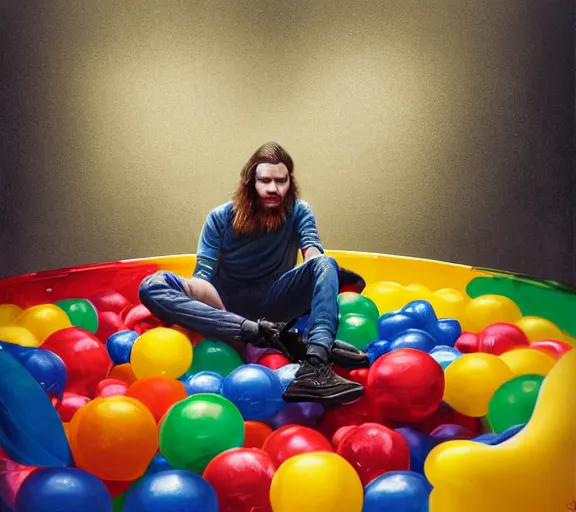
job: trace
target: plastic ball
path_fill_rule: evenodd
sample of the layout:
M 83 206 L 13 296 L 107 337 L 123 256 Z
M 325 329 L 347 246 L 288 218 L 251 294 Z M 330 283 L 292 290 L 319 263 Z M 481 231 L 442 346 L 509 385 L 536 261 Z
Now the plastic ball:
M 534 374 L 546 376 L 556 363 L 555 358 L 541 351 L 535 350 L 531 348 L 512 350 L 501 355 L 500 359 L 505 362 L 515 375 L 523 375 Z
M 183 381 L 187 394 L 190 395 L 198 393 L 213 393 L 220 394 L 223 380 L 222 376 L 215 372 L 209 371 L 202 371 L 195 374 L 187 376 Z
M 206 467 L 203 476 L 213 487 L 218 497 L 219 512 L 251 512 L 255 510 L 272 512 L 270 504 L 270 487 L 276 469 L 267 453 L 259 449 L 251 448 L 239 448 L 229 450 L 214 457 Z
M 447 424 L 459 425 L 478 435 L 484 431 L 484 427 L 480 418 L 467 416 L 455 410 L 445 402 L 442 402 L 436 411 L 419 422 L 411 426 L 424 434 L 429 435 L 438 427 Z
M 435 311 L 438 318 L 461 318 L 466 302 L 464 297 L 458 290 L 451 288 L 444 288 L 435 291 L 429 299 Z
M 387 281 L 379 281 L 367 285 L 362 293 L 363 296 L 371 299 L 377 306 L 380 314 L 383 314 L 397 310 L 402 307 L 411 300 L 411 293 L 398 283 Z
M 464 332 L 458 337 L 453 347 L 462 353 L 474 353 L 479 351 L 479 343 L 478 336 L 476 333 Z
M 515 323 L 522 317 L 522 313 L 514 301 L 506 297 L 497 295 L 482 295 L 471 300 L 465 307 L 461 323 L 464 330 L 469 332 L 476 333 L 489 324 L 502 322 L 509 323 Z
M 141 335 L 150 330 L 158 327 L 162 327 L 161 321 L 154 317 L 150 311 L 142 304 L 138 304 L 132 307 L 124 309 L 121 313 L 121 317 L 123 324 L 127 329 L 136 331 L 137 333 Z M 180 332 L 187 337 L 181 330 Z
M 433 359 L 437 361 L 444 370 L 453 362 L 464 354 L 455 349 L 448 346 L 442 346 L 440 347 L 435 347 L 430 353 Z
M 158 448 L 158 436 L 156 422 L 148 408 L 133 398 L 122 396 L 116 396 L 105 398 L 97 398 L 86 404 L 76 412 L 70 423 L 70 444 L 77 466 L 105 480 L 132 481 L 144 474 L 149 463 L 155 455 Z
M 102 343 L 106 343 L 110 336 L 119 331 L 126 329 L 119 314 L 111 311 L 98 311 L 98 328 L 95 335 Z
M 380 475 L 394 470 L 408 470 L 410 466 L 410 454 L 408 444 L 402 435 L 382 425 L 374 423 L 366 423 L 349 430 L 338 443 L 337 453 L 347 460 L 356 470 L 364 486 Z
M 0 447 L 0 472 L 1 476 L 0 485 L 0 511 L 4 512 L 3 505 L 6 509 L 6 512 L 10 512 L 15 509 L 15 501 L 22 484 L 27 477 L 39 468 L 32 466 L 27 466 L 19 464 L 9 459 Z
M 401 427 L 394 430 L 402 435 L 407 442 L 410 454 L 410 470 L 424 475 L 424 463 L 428 454 L 437 443 L 434 439 L 429 436 L 424 434 L 413 428 L 409 427 Z
M 191 367 L 187 371 L 188 374 L 194 374 L 203 371 L 209 371 L 217 373 L 223 377 L 225 377 L 235 369 L 241 366 L 243 362 L 240 356 L 236 350 L 227 344 L 219 341 L 202 340 L 194 347 L 194 360 Z
M 430 289 L 424 285 L 418 284 L 411 284 L 403 287 L 410 295 L 412 300 L 424 300 L 428 301 L 432 297 L 432 293 Z
M 6 325 L 4 326 L 0 326 L 0 339 L 2 341 L 19 345 L 26 347 L 40 347 L 41 342 L 31 331 L 26 328 L 19 325 Z
M 419 329 L 408 329 L 390 339 L 389 351 L 411 348 L 425 352 L 430 352 L 436 345 L 435 339 L 427 332 Z
M 348 425 L 339 428 L 332 437 L 331 442 L 335 450 L 337 450 L 340 443 L 346 434 L 357 428 L 357 425 Z
M 66 367 L 62 359 L 56 354 L 49 350 L 40 348 L 38 349 L 31 349 L 21 352 L 17 359 L 28 371 L 46 392 L 48 396 L 57 400 L 57 402 L 61 400 L 67 381 L 67 372 Z
M 535 316 L 526 316 L 521 318 L 516 322 L 516 326 L 524 332 L 528 339 L 534 342 L 545 339 L 552 339 L 556 340 L 567 341 L 566 336 L 558 326 L 551 321 L 547 319 Z
M 478 333 L 478 351 L 485 353 L 499 355 L 515 348 L 528 347 L 530 343 L 526 335 L 515 325 L 508 323 L 494 323 L 487 326 Z
M 437 345 L 447 345 L 453 347 L 462 333 L 462 329 L 459 321 L 453 318 L 442 318 L 444 319 L 439 319 L 435 328 L 432 333 L 436 341 Z
M 430 433 L 430 437 L 437 443 L 453 440 L 470 440 L 474 438 L 475 434 L 470 430 L 462 425 L 454 424 L 444 424 L 437 427 Z
M 298 454 L 285 461 L 278 469 L 273 478 L 270 493 L 272 508 L 274 512 L 307 512 L 332 511 L 361 512 L 363 501 L 363 488 L 359 477 L 352 466 L 342 457 L 334 453 L 324 452 Z
M 242 447 L 244 440 L 244 423 L 240 412 L 232 402 L 222 396 L 214 394 L 195 394 L 175 404 L 168 412 L 161 423 L 159 436 L 160 450 L 163 455 L 172 466 L 179 469 L 185 469 L 199 473 L 203 471 L 210 460 L 223 451 L 233 448 Z
M 531 349 L 538 350 L 548 354 L 552 356 L 557 360 L 561 358 L 565 353 L 573 349 L 573 347 L 567 343 L 558 340 L 544 339 L 532 343 L 530 346 Z
M 150 463 L 146 471 L 146 474 L 150 474 L 168 470 L 172 470 L 174 469 L 168 462 L 161 454 L 156 454 Z
M 413 349 L 400 349 L 384 355 L 377 359 L 369 369 L 366 390 L 366 394 L 372 405 L 383 417 L 398 421 L 414 422 L 423 418 L 435 411 L 441 402 L 444 391 L 444 374 L 442 368 L 429 354 Z
M 272 417 L 285 405 L 282 396 L 284 390 L 280 381 L 276 374 L 270 369 L 261 365 L 249 364 L 237 368 L 223 379 L 221 394 L 235 404 L 245 420 L 266 420 Z
M 219 512 L 217 495 L 212 486 L 202 477 L 189 471 L 177 470 L 169 470 L 146 475 L 134 484 L 127 492 L 123 507 L 123 512 L 143 512 L 147 511 L 162 512 L 195 512 L 199 511 L 206 512 Z
M 281 367 L 275 370 L 275 372 L 279 379 L 284 389 L 286 389 L 289 384 L 294 380 L 296 372 L 299 370 L 300 366 L 299 364 L 292 363 Z
M 134 373 L 138 379 L 161 376 L 177 378 L 184 374 L 191 364 L 193 357 L 193 350 L 189 340 L 185 335 L 171 328 L 158 327 L 149 330 L 137 338 L 133 345 L 130 360 Z
M 183 383 L 175 379 L 167 377 L 149 377 L 137 381 L 130 385 L 125 395 L 133 398 L 145 405 L 151 412 L 158 423 L 171 406 L 184 399 L 188 396 L 185 387 Z
M 495 433 L 499 433 L 520 424 L 526 424 L 531 417 L 535 406 L 544 377 L 540 375 L 520 375 L 502 384 L 496 391 L 490 401 L 487 415 L 490 425 Z
M 72 325 L 66 313 L 60 308 L 53 304 L 43 304 L 32 306 L 24 310 L 15 320 L 15 324 L 28 329 L 36 338 L 40 343 L 57 331 L 71 327 Z
M 113 365 L 104 345 L 91 333 L 81 328 L 75 327 L 70 327 L 51 334 L 42 345 L 43 349 L 50 350 L 59 356 L 66 366 L 67 372 L 66 390 L 85 396 L 93 397 L 99 382 L 107 376 Z
M 418 473 L 410 471 L 399 471 L 397 472 L 392 472 L 382 475 L 373 481 L 366 487 L 365 492 L 364 505 L 361 512 L 429 512 L 429 497 L 432 487 L 425 477 Z
M 108 378 L 102 380 L 98 385 L 95 393 L 95 397 L 105 397 L 125 395 L 128 389 L 128 385 L 123 381 L 118 379 Z
M 0 304 L 0 327 L 13 324 L 17 317 L 21 314 L 23 310 L 19 306 L 15 304 Z
M 123 330 L 113 334 L 108 338 L 105 345 L 108 353 L 114 365 L 129 363 L 133 345 L 139 335 L 135 330 Z
M 135 376 L 130 363 L 125 363 L 120 365 L 114 366 L 111 370 L 108 377 L 124 381 L 128 386 L 137 380 L 136 376 Z
M 336 335 L 337 339 L 348 343 L 363 351 L 369 343 L 378 339 L 378 330 L 376 321 L 371 318 L 353 313 L 349 313 L 340 318 Z
M 60 417 L 63 422 L 70 422 L 73 417 L 78 410 L 90 401 L 90 398 L 88 397 L 76 394 L 77 393 L 64 392 L 63 397 L 60 404 L 58 408 L 58 413 Z
M 326 410 L 321 404 L 313 402 L 299 402 L 297 403 L 291 403 L 286 405 L 271 418 L 270 422 L 276 430 L 277 429 L 285 425 L 294 424 L 308 426 L 315 426 L 318 420 Z
M 278 467 L 285 461 L 290 458 L 300 454 L 321 451 L 333 452 L 333 448 L 329 440 L 320 433 L 308 427 L 296 425 L 287 425 L 273 432 L 266 440 L 262 448 L 270 457 L 275 466 Z
M 257 364 L 267 367 L 273 370 L 275 370 L 288 364 L 291 362 L 283 355 L 278 353 L 268 353 L 263 355 L 258 359 Z
M 262 448 L 266 439 L 273 433 L 273 429 L 268 425 L 266 423 L 248 420 L 244 422 L 245 435 L 244 436 L 244 448 Z
M 358 293 L 352 292 L 343 292 L 338 295 L 337 299 L 339 316 L 342 317 L 350 313 L 361 315 L 373 320 L 373 321 L 377 321 L 379 317 L 379 313 L 378 308 L 374 302 L 369 298 Z
M 73 326 L 80 327 L 94 333 L 98 330 L 98 320 L 97 311 L 90 301 L 80 298 L 74 298 L 60 301 L 53 303 L 65 312 Z
M 513 378 L 514 375 L 508 366 L 496 355 L 482 353 L 465 354 L 447 367 L 445 371 L 445 384 L 444 401 L 457 411 L 471 417 L 480 417 L 487 414 L 489 402 L 496 391 L 503 383 Z
M 426 300 L 417 300 L 409 302 L 399 312 L 412 317 L 417 321 L 416 327 L 423 330 L 429 331 L 437 326 L 438 318 L 430 302 Z
M 366 422 L 381 422 L 380 415 L 371 407 L 371 403 L 365 395 L 355 402 L 327 409 L 315 428 L 327 438 L 331 439 L 337 430 L 344 426 L 359 425 Z
M 89 297 L 89 300 L 98 311 L 119 313 L 129 307 L 130 303 L 125 296 L 114 290 L 109 289 L 107 290 L 102 290 Z
M 417 319 L 410 315 L 402 313 L 395 313 L 383 315 L 379 318 L 377 326 L 378 330 L 378 336 L 379 340 L 389 340 L 397 336 L 408 329 L 415 329 L 418 325 Z
M 23 482 L 16 498 L 16 509 L 20 512 L 77 512 L 81 510 L 88 512 L 112 512 L 112 499 L 103 482 L 95 476 L 85 471 L 75 468 L 40 468 L 30 474 Z

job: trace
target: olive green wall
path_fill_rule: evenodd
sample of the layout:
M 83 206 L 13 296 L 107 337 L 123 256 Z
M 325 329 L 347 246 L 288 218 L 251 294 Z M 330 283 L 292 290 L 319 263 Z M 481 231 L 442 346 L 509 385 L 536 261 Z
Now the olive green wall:
M 359 2 L 270 1 L 222 2 L 63 1 L 27 2 L 13 0 L 2 4 L 2 28 L 7 125 L 2 152 L 6 204 L 0 203 L 5 242 L 0 268 L 3 275 L 126 258 L 194 252 L 202 221 L 210 208 L 229 199 L 245 160 L 263 141 L 278 140 L 292 153 L 305 198 L 314 206 L 325 247 L 423 257 L 523 272 L 574 282 L 574 226 L 571 164 L 574 76 L 571 2 L 386 0 Z

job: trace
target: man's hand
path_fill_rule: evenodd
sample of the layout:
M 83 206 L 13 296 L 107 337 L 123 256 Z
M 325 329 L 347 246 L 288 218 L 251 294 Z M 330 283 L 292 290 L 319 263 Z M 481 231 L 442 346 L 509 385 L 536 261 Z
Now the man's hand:
M 322 255 L 322 253 L 315 247 L 310 247 L 304 251 L 304 262 L 306 262 L 314 258 Z

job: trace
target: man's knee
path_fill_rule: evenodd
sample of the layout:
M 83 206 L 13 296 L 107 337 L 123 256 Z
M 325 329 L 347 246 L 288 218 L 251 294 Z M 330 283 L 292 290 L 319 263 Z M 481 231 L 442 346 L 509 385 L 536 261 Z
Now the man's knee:
M 333 271 L 338 272 L 339 267 L 337 262 L 333 257 L 325 255 L 321 255 L 314 258 L 310 260 L 313 264 L 316 270 L 322 272 L 331 272 Z
M 206 280 L 195 277 L 184 280 L 184 288 L 185 292 L 190 298 L 219 309 L 225 310 L 225 308 L 221 298 L 218 292 L 214 286 Z

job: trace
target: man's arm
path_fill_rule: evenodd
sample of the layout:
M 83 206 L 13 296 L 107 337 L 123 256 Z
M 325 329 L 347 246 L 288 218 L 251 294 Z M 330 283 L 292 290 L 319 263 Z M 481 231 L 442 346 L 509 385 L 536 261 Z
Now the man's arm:
M 297 230 L 300 240 L 300 248 L 304 257 L 304 261 L 309 261 L 309 260 L 324 254 L 324 249 L 320 241 L 315 216 L 310 206 L 305 201 L 300 201 L 299 206 L 297 226 Z
M 212 210 L 208 216 L 202 228 L 200 235 L 196 255 L 197 257 L 196 266 L 192 276 L 211 282 L 215 276 L 219 259 L 222 242 L 223 232 L 223 225 L 221 217 L 218 211 Z

